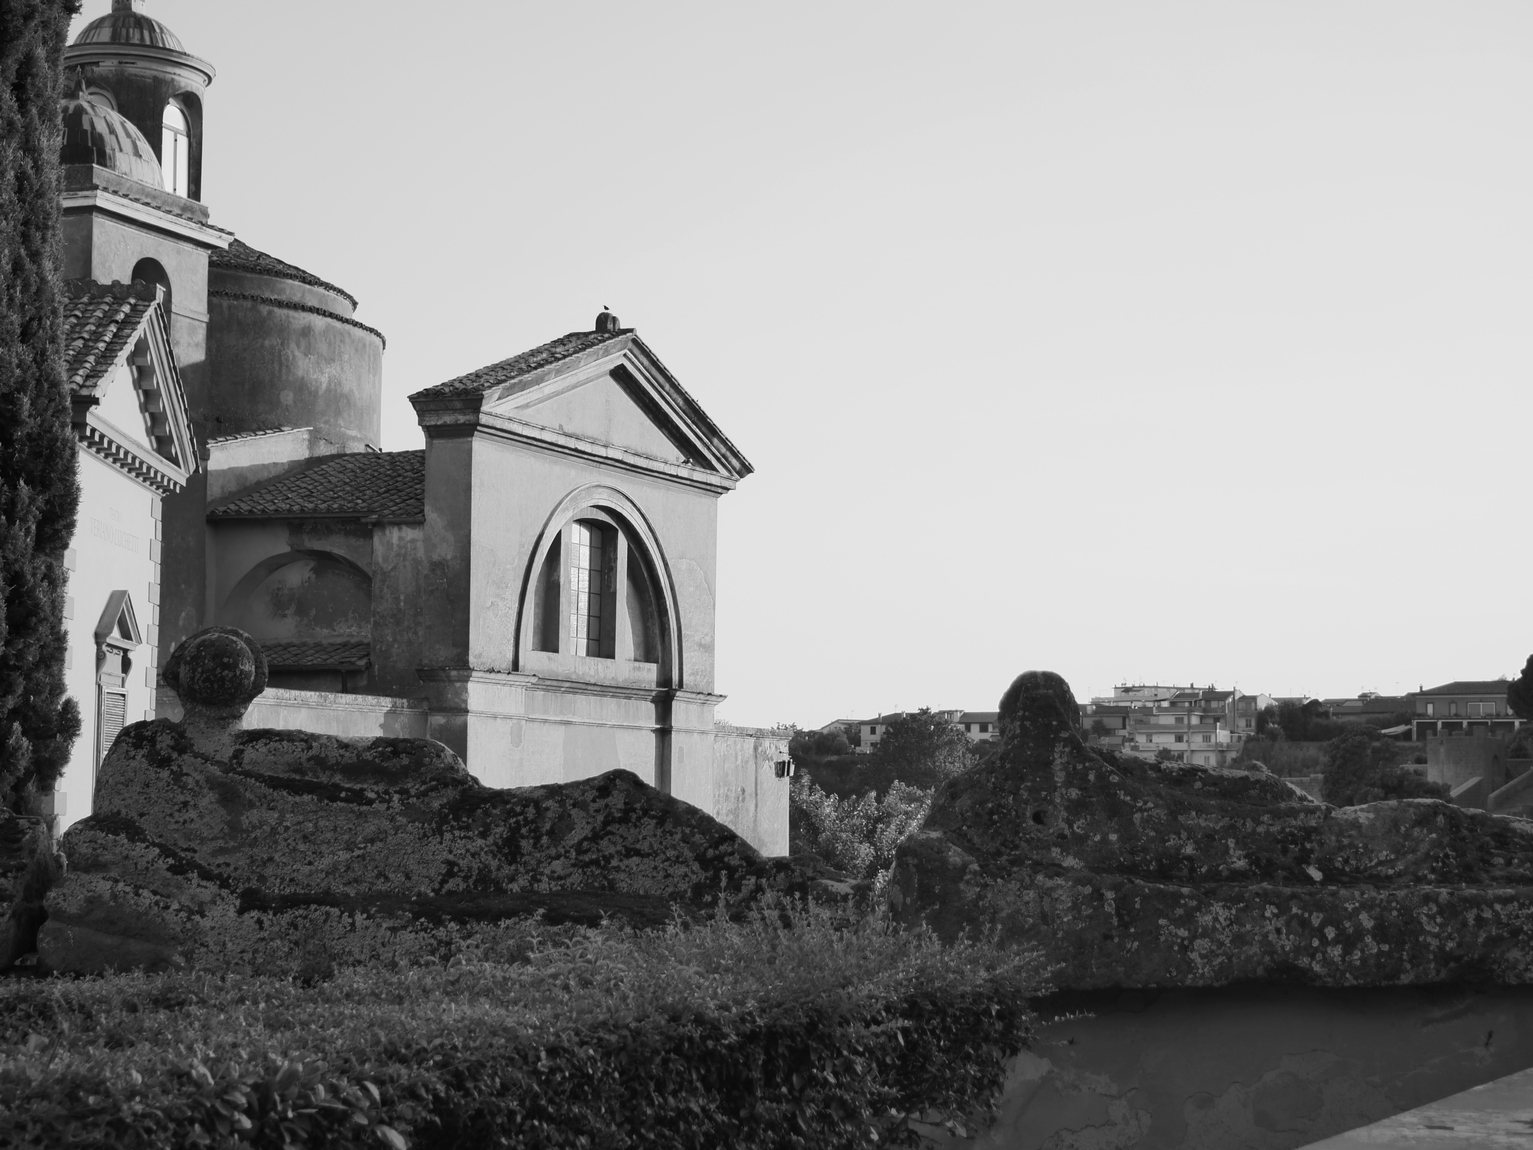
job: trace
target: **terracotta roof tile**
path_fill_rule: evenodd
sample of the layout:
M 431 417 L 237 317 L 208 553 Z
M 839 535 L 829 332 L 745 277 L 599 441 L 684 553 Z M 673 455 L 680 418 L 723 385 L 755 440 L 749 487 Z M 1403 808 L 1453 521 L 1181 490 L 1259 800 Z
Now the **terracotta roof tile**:
M 366 452 L 322 458 L 301 471 L 272 480 L 236 496 L 209 512 L 209 518 L 255 517 L 262 518 L 326 517 L 400 519 L 418 519 L 424 517 L 424 454 L 423 450 L 392 452 Z
M 63 286 L 64 355 L 66 378 L 73 393 L 92 393 L 118 361 L 128 344 L 136 337 L 145 317 L 158 299 L 156 287 L 145 283 L 103 285 L 87 279 L 67 281 Z
M 210 267 L 261 274 L 314 286 L 333 292 L 347 299 L 355 309 L 358 301 L 347 291 L 283 260 L 254 248 L 240 240 L 234 238 L 227 249 L 214 249 L 209 256 Z
M 633 333 L 633 329 L 618 329 L 604 332 L 588 331 L 573 332 L 517 355 L 415 393 L 410 399 L 446 397 L 481 393 L 529 375 L 534 372 Z
M 370 644 L 366 641 L 305 641 L 261 643 L 261 647 L 269 666 L 278 669 L 346 669 L 366 667 L 370 660 Z

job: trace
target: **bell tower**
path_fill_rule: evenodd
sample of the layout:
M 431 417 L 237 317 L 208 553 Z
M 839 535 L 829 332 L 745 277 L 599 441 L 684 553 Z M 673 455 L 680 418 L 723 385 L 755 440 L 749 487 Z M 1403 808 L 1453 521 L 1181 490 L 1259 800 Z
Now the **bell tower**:
M 143 0 L 113 0 L 112 12 L 88 24 L 65 51 L 65 64 L 81 73 L 93 99 L 108 106 L 130 121 L 149 142 L 161 167 L 165 191 L 195 201 L 201 201 L 203 108 L 206 90 L 216 76 L 213 65 L 187 52 L 178 37 L 161 23 L 143 13 Z

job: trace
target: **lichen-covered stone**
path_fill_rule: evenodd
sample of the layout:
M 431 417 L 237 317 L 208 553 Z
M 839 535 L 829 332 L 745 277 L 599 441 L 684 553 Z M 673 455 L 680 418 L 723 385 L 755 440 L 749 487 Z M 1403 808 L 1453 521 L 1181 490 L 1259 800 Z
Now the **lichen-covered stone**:
M 1490 815 L 1434 800 L 1407 800 L 1340 809 L 1316 802 L 1268 773 L 1156 763 L 1091 750 L 1079 736 L 1079 712 L 1067 684 L 1051 672 L 1030 672 L 1018 678 L 1001 702 L 999 753 L 940 788 L 925 826 L 896 855 L 889 895 L 898 920 L 927 923 L 944 937 L 993 927 L 1009 938 L 1039 946 L 1058 966 L 1053 979 L 1062 988 L 1210 986 L 1250 979 L 1335 986 L 1423 984 L 1460 979 L 1533 983 L 1533 822 Z
M 223 717 L 239 717 L 265 688 L 268 680 L 268 668 L 262 649 L 248 634 L 235 628 L 213 627 L 196 633 L 174 649 L 163 671 L 163 679 L 178 695 L 188 712 Z
M 34 949 L 38 930 L 43 920 L 43 902 L 47 891 L 63 872 L 64 864 L 44 819 L 18 816 L 0 809 L 0 970 L 6 969 Z
M 307 916 L 342 931 L 351 920 L 484 921 L 541 911 L 558 921 L 595 921 L 606 912 L 636 923 L 662 922 L 674 904 L 699 908 L 721 896 L 769 889 L 806 892 L 815 880 L 787 860 L 765 860 L 739 836 L 706 814 L 620 770 L 573 783 L 508 790 L 487 789 L 446 746 L 425 739 L 347 739 L 287 730 L 240 730 L 237 722 L 253 679 L 238 632 L 189 639 L 170 665 L 203 709 L 183 723 L 160 720 L 132 724 L 121 733 L 100 769 L 93 815 L 72 826 L 62 839 L 70 870 L 48 895 L 38 951 L 46 968 L 67 971 L 226 965 L 231 953 L 247 950 L 250 965 L 261 966 L 262 938 L 283 934 L 281 919 Z

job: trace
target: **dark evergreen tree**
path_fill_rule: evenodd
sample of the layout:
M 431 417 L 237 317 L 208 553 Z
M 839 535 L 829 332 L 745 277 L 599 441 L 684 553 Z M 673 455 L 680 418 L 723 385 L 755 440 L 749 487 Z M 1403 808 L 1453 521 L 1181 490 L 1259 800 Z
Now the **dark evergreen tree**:
M 1525 720 L 1533 720 L 1533 656 L 1529 656 L 1521 674 L 1508 684 L 1507 703 L 1513 714 Z
M 59 166 L 62 59 L 70 19 L 79 0 L 0 0 L 0 603 L 0 806 L 21 811 L 35 794 L 52 788 L 79 730 L 78 707 L 65 695 L 64 554 L 73 536 L 78 498 L 76 446 L 70 424 L 70 403 L 63 372 L 60 288 Z

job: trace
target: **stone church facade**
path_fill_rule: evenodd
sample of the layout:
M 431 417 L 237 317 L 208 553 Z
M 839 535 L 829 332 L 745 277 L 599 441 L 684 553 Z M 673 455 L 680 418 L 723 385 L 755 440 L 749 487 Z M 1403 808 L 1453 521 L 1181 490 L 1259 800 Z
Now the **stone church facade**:
M 424 451 L 379 451 L 384 336 L 356 319 L 352 295 L 213 226 L 200 197 L 204 97 L 215 72 L 132 0 L 115 0 L 111 14 L 87 25 L 66 52 L 76 89 L 66 106 L 64 216 L 66 273 L 76 294 L 127 293 L 149 300 L 178 389 L 185 443 L 158 495 L 152 622 L 139 610 L 140 641 L 159 664 L 178 641 L 208 624 L 240 626 L 264 645 L 273 686 L 251 711 L 251 722 L 347 734 L 426 734 L 449 745 L 486 784 L 502 787 L 575 780 L 619 766 L 715 815 L 768 854 L 787 852 L 787 748 L 779 736 L 715 725 L 714 620 L 718 502 L 752 467 L 640 337 L 605 311 L 591 326 L 410 396 L 425 437 Z M 89 813 L 89 794 L 73 764 L 66 776 L 65 822 Z M 77 659 L 100 663 L 102 644 Z

